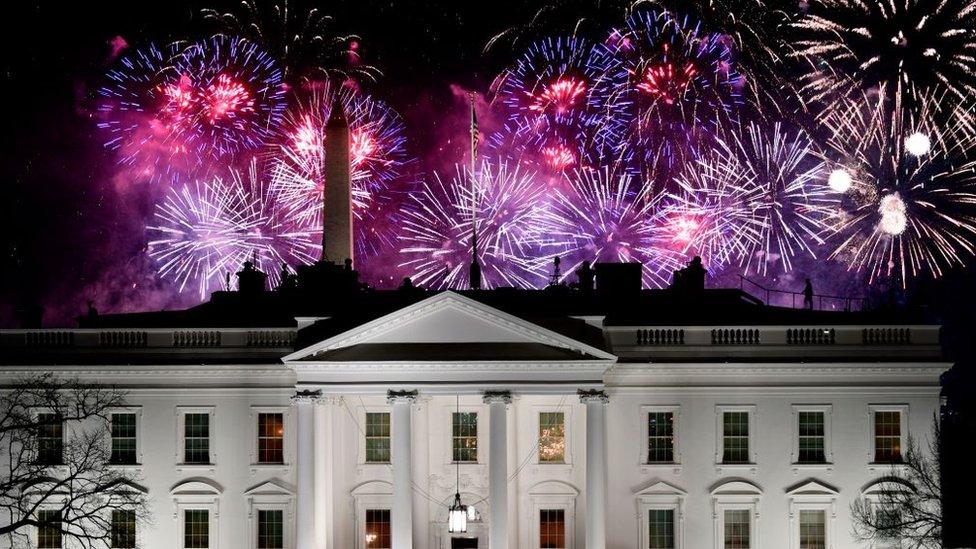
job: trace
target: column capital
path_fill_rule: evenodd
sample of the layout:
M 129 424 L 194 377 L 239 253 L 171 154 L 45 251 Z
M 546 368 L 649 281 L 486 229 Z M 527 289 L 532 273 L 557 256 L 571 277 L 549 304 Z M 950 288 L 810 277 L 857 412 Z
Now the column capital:
M 387 400 L 388 404 L 405 403 L 412 403 L 418 398 L 418 391 L 414 390 L 410 391 L 406 390 L 398 391 L 389 390 L 387 394 Z
M 600 402 L 598 403 L 606 404 L 610 401 L 607 393 L 601 390 L 587 390 L 579 389 L 578 394 L 581 403 L 586 404 Z
M 312 403 L 318 402 L 322 395 L 321 390 L 298 390 L 291 398 L 292 402 L 297 404 Z
M 492 404 L 499 403 L 507 405 L 512 402 L 511 392 L 507 391 L 485 391 L 483 394 L 483 402 L 486 404 Z

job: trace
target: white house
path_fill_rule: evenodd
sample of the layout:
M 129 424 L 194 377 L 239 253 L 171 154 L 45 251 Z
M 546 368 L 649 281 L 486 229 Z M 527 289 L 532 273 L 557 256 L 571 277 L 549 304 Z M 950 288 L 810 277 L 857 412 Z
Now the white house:
M 187 312 L 105 316 L 77 329 L 0 331 L 0 376 L 5 384 L 29 372 L 43 371 L 116 385 L 127 390 L 130 407 L 118 410 L 116 436 L 135 442 L 119 466 L 137 471 L 150 498 L 154 521 L 136 526 L 139 546 L 155 549 L 575 548 L 580 549 L 847 549 L 861 546 L 852 541 L 849 502 L 874 492 L 896 466 L 909 435 L 926 439 L 939 404 L 939 375 L 948 368 L 939 351 L 939 326 L 907 323 L 891 315 L 775 309 L 755 302 L 739 291 L 707 290 L 688 300 L 657 290 L 613 307 L 566 293 L 500 291 L 374 294 L 358 305 L 324 306 L 320 315 L 309 302 L 287 307 L 265 295 L 245 309 L 228 293 Z M 456 494 L 473 509 L 465 533 L 448 533 L 448 511 Z

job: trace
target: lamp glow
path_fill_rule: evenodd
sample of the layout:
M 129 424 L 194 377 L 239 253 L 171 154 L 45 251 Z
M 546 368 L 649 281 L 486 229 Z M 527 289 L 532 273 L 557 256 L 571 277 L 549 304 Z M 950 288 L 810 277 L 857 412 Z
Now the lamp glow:
M 449 522 L 448 527 L 449 533 L 466 533 L 467 531 L 468 508 L 461 504 L 460 494 L 456 492 L 455 496 L 454 503 L 449 510 Z

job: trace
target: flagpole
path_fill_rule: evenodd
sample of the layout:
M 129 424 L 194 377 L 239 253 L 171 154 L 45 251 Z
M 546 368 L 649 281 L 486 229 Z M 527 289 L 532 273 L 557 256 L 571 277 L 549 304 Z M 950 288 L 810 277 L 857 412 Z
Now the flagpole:
M 477 243 L 477 211 L 478 189 L 476 172 L 477 164 L 477 145 L 479 136 L 475 108 L 475 97 L 473 91 L 470 95 L 470 122 L 471 194 L 472 259 L 469 272 L 469 278 L 470 288 L 476 290 L 481 288 L 481 270 L 478 258 Z

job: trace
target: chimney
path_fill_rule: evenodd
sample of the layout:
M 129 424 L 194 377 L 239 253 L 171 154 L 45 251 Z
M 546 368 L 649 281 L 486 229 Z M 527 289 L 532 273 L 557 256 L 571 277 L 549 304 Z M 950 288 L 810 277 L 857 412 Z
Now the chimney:
M 325 180 L 323 198 L 322 259 L 340 265 L 353 257 L 350 149 L 350 132 L 341 104 L 337 102 L 334 106 L 326 128 L 325 147 Z

